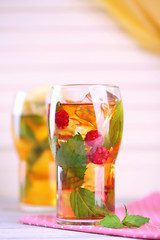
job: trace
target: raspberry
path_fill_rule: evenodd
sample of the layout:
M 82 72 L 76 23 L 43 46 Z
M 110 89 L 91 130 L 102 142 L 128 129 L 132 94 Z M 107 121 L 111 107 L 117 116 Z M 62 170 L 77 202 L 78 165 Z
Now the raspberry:
M 87 158 L 87 163 L 92 162 L 92 157 L 96 150 L 96 147 L 92 147 L 91 149 L 86 152 Z
M 94 152 L 90 158 L 91 161 L 95 164 L 102 164 L 106 163 L 107 159 L 109 155 L 109 151 L 106 147 L 102 146 L 103 147 L 97 147 L 96 151 Z
M 67 127 L 69 122 L 69 117 L 68 113 L 64 110 L 63 109 L 59 109 L 55 114 L 55 122 L 58 128 L 63 129 Z
M 86 134 L 85 139 L 84 139 L 89 146 L 101 146 L 101 145 L 103 142 L 103 136 L 96 130 L 92 130 L 90 131 Z

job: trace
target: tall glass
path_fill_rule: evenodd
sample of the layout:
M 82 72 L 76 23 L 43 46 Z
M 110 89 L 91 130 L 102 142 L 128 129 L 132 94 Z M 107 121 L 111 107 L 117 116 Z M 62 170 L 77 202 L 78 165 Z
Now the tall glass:
M 47 125 L 47 105 L 46 100 L 47 94 L 50 90 L 50 87 L 42 87 L 32 91 L 26 95 L 24 92 L 18 92 L 14 104 L 14 108 L 12 116 L 12 133 L 15 147 L 17 151 L 19 158 L 19 193 L 21 208 L 24 210 L 33 210 L 38 211 L 49 210 L 55 208 L 56 202 L 56 165 L 50 149 L 48 138 Z
M 109 212 L 113 213 L 115 208 L 114 179 L 115 181 L 115 163 L 121 142 L 123 127 L 123 107 L 119 88 L 115 86 L 101 85 L 67 85 L 59 86 L 57 85 L 52 88 L 49 106 L 48 121 L 48 125 L 50 144 L 52 153 L 56 161 L 57 169 L 57 222 L 63 224 L 96 224 Z

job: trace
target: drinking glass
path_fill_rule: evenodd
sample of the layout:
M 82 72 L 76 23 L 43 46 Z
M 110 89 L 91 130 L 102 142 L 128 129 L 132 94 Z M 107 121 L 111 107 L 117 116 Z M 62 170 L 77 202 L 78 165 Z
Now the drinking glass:
M 50 149 L 48 138 L 47 123 L 47 105 L 46 100 L 47 94 L 50 90 L 50 87 L 43 87 L 32 91 L 27 94 L 23 92 L 18 92 L 15 99 L 13 112 L 12 117 L 12 133 L 14 144 L 18 154 L 19 158 L 19 191 L 20 205 L 23 210 L 35 210 L 33 211 L 54 210 L 56 203 L 56 165 Z
M 49 104 L 48 117 L 48 127 L 50 144 L 51 150 L 56 162 L 57 205 L 57 222 L 61 224 L 97 224 L 105 216 L 109 213 L 113 213 L 115 208 L 115 194 L 114 190 L 115 170 L 115 163 L 121 142 L 123 127 L 123 107 L 119 87 L 115 86 L 103 85 L 56 85 L 52 87 Z

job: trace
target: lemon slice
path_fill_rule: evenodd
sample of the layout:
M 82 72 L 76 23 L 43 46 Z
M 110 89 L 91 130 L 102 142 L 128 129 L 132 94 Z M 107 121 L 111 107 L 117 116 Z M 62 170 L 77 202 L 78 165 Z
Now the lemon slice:
M 35 115 L 42 115 L 46 114 L 47 110 L 47 101 L 49 93 L 50 93 L 51 85 L 44 85 L 46 86 L 41 86 L 37 88 L 31 90 L 27 95 L 24 102 L 23 107 L 23 114 L 26 115 L 34 114 Z

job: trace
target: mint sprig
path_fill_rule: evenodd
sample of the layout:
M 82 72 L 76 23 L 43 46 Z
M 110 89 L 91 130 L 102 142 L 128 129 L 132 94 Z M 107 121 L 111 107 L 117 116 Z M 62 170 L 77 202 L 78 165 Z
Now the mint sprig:
M 78 218 L 87 218 L 99 216 L 105 216 L 107 213 L 107 209 L 103 202 L 101 200 L 96 194 L 85 188 L 79 187 L 72 191 L 70 197 L 70 201 L 71 207 L 74 213 L 74 215 Z
M 81 134 L 79 133 L 70 138 L 60 146 L 58 140 L 58 139 L 55 135 L 53 138 L 50 142 L 52 153 L 54 157 L 56 160 L 56 164 L 62 168 L 61 176 L 61 180 L 63 183 L 63 188 L 67 189 L 68 188 L 72 188 L 74 189 L 81 186 L 83 184 L 85 172 L 86 171 L 87 161 L 86 153 L 84 141 Z M 58 148 L 55 146 L 59 146 Z
M 85 146 L 84 141 L 81 134 L 79 133 L 70 138 L 60 146 L 56 150 L 56 144 L 59 144 L 57 137 L 54 137 L 50 143 L 52 152 L 56 159 L 57 167 L 61 167 L 62 169 L 60 177 L 62 182 L 63 189 L 73 189 L 70 196 L 70 204 L 75 216 L 78 218 L 84 218 L 97 217 L 102 216 L 102 217 L 106 216 L 108 212 L 107 208 L 100 198 L 96 194 L 85 188 L 81 187 L 84 181 L 85 172 L 87 168 L 87 159 Z
M 122 222 L 122 224 L 128 227 L 139 227 L 144 224 L 149 222 L 150 219 L 139 215 L 129 215 L 127 209 L 125 205 L 124 204 L 125 208 L 125 211 L 126 215 Z
M 101 225 L 108 228 L 114 228 L 135 227 L 139 227 L 144 224 L 149 222 L 150 218 L 148 218 L 138 215 L 129 215 L 129 214 L 125 205 L 124 204 L 125 210 L 126 215 L 122 221 L 121 223 L 120 220 L 116 215 L 114 215 L 108 214 L 101 222 L 100 220 L 100 225 Z
M 59 142 L 57 137 L 55 135 L 50 142 L 52 152 L 55 157 L 57 166 L 61 168 L 61 172 L 60 177 L 62 183 L 63 189 L 73 189 L 70 196 L 70 204 L 76 218 L 82 218 L 99 217 L 99 216 L 103 217 L 108 214 L 108 210 L 101 198 L 91 191 L 85 188 L 81 187 L 84 181 L 85 172 L 87 168 L 87 157 L 86 153 L 85 144 L 82 135 L 79 133 L 70 138 L 60 146 Z M 59 148 L 57 150 L 56 146 L 58 144 Z

